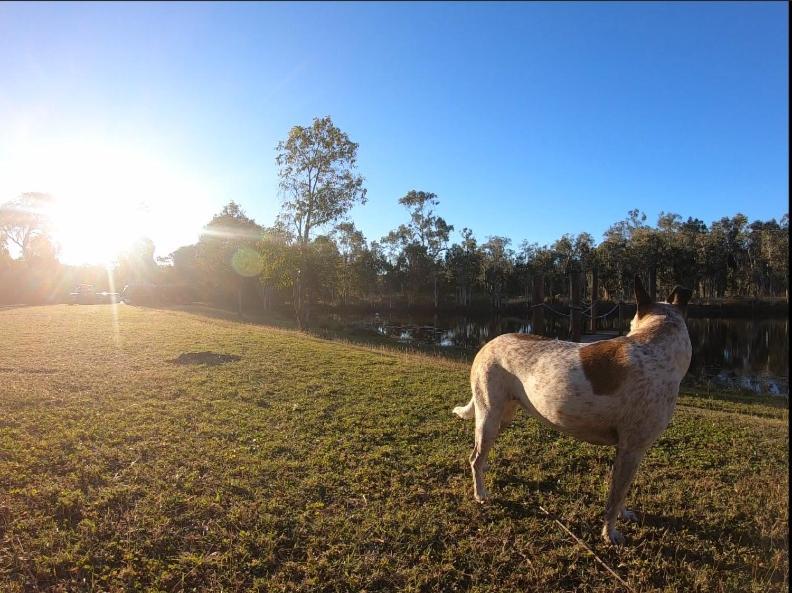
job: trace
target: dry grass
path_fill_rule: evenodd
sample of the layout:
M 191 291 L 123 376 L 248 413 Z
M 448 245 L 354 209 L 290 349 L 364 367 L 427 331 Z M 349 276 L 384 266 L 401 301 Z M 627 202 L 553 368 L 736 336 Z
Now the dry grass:
M 769 402 L 684 395 L 670 427 L 645 460 L 629 498 L 641 521 L 624 529 L 628 545 L 620 548 L 602 546 L 598 534 L 612 449 L 576 443 L 521 415 L 496 444 L 488 479 L 495 501 L 483 507 L 473 502 L 467 462 L 473 426 L 450 415 L 451 408 L 469 399 L 466 365 L 433 358 L 322 340 L 292 332 L 180 312 L 100 305 L 3 309 L 0 313 L 0 591 L 584 591 L 608 593 L 622 589 L 617 581 L 537 507 L 551 510 L 637 591 L 767 592 L 788 589 L 788 409 Z

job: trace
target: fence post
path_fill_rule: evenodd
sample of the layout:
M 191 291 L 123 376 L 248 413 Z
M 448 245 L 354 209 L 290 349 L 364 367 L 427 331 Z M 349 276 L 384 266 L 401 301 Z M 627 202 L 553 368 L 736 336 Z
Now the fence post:
M 580 342 L 582 325 L 582 314 L 580 305 L 581 301 L 582 272 L 572 272 L 570 276 L 571 308 L 570 306 L 570 333 L 571 341 L 576 342 Z
M 534 275 L 533 284 L 532 309 L 532 332 L 536 335 L 544 335 L 545 331 L 544 316 L 544 308 L 536 305 L 544 304 L 544 277 L 541 272 Z
M 595 335 L 597 328 L 597 308 L 598 286 L 598 271 L 595 265 L 592 269 L 591 303 L 590 332 Z
M 621 299 L 618 304 L 618 335 L 621 336 L 623 332 L 623 305 L 621 301 Z

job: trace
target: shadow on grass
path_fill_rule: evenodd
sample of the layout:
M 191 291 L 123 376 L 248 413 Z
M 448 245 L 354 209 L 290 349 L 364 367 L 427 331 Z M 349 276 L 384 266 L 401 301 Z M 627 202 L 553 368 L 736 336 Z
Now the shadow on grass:
M 745 545 L 756 546 L 766 550 L 773 550 L 782 546 L 786 548 L 785 542 L 775 540 L 762 534 L 758 529 L 732 525 L 727 528 L 713 526 L 702 522 L 693 521 L 684 517 L 637 512 L 640 524 L 659 530 L 667 530 L 679 533 L 687 531 L 695 535 L 698 539 L 708 541 L 716 545 L 722 545 L 727 541 L 737 545 Z M 679 549 L 674 548 L 673 553 L 679 554 Z M 705 557 L 708 562 L 712 561 L 712 557 Z M 697 556 L 693 559 L 703 560 Z

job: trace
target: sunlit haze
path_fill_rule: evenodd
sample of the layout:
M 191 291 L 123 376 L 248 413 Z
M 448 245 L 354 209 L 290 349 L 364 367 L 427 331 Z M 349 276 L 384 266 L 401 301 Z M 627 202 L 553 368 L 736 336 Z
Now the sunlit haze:
M 188 172 L 163 156 L 144 152 L 143 148 L 119 145 L 100 139 L 72 139 L 60 141 L 17 146 L 7 165 L 10 174 L 0 180 L 4 195 L 13 195 L 15 188 L 30 188 L 51 194 L 55 198 L 51 213 L 53 238 L 58 246 L 60 260 L 69 264 L 110 264 L 136 240 L 145 237 L 157 239 L 159 254 L 166 254 L 180 246 L 196 241 L 212 207 L 210 183 L 193 172 Z

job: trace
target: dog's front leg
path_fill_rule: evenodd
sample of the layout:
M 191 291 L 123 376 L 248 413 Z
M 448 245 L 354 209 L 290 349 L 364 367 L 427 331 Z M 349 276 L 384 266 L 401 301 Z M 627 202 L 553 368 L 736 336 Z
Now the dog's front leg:
M 609 494 L 605 512 L 605 522 L 601 534 L 607 543 L 619 544 L 623 542 L 623 536 L 615 527 L 616 520 L 622 512 L 626 515 L 629 511 L 625 512 L 624 503 L 627 493 L 637 471 L 639 465 L 645 453 L 645 449 L 635 449 L 624 446 L 618 446 L 615 458 Z

